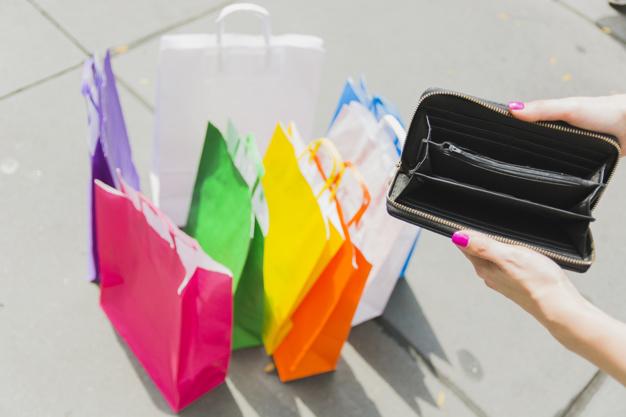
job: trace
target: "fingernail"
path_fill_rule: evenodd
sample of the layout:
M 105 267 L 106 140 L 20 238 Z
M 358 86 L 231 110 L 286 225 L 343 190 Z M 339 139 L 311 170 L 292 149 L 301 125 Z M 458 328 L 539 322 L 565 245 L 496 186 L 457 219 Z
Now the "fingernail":
M 452 242 L 457 245 L 464 248 L 468 246 L 470 240 L 469 236 L 461 232 L 455 232 L 452 236 Z
M 524 109 L 525 106 L 523 102 L 517 101 L 512 101 L 508 103 L 508 108 L 511 110 L 520 110 Z

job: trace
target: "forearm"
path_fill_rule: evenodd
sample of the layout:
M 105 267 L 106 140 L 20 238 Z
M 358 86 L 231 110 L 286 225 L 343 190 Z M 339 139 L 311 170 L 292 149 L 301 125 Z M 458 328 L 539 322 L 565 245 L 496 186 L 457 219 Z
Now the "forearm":
M 558 317 L 552 318 L 545 323 L 549 331 L 567 348 L 585 358 L 616 379 L 626 386 L 626 325 L 609 316 L 585 300 L 578 302 L 576 307 Z

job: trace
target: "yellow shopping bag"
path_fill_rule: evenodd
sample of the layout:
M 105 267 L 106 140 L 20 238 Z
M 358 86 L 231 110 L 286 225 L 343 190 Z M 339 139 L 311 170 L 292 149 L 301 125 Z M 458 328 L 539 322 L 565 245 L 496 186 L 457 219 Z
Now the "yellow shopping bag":
M 326 266 L 342 245 L 344 238 L 328 219 L 329 213 L 324 212 L 323 207 L 333 207 L 329 204 L 320 206 L 319 200 L 326 201 L 329 185 L 335 179 L 336 173 L 334 166 L 317 196 L 301 169 L 295 150 L 288 137 L 290 132 L 277 125 L 264 159 L 266 172 L 262 180 L 269 211 L 269 230 L 265 240 L 264 273 L 265 305 L 265 326 L 263 334 L 263 341 L 268 354 L 272 353 L 288 333 L 291 327 L 290 317 Z

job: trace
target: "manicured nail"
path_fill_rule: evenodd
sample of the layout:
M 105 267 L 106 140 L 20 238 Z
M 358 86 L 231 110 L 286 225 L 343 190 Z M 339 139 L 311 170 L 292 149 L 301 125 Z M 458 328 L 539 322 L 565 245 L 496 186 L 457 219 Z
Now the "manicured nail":
M 520 110 L 524 109 L 525 106 L 523 102 L 517 101 L 512 101 L 508 103 L 508 108 L 511 110 Z
M 457 245 L 464 248 L 468 246 L 470 240 L 469 236 L 461 232 L 455 232 L 452 236 L 452 242 Z

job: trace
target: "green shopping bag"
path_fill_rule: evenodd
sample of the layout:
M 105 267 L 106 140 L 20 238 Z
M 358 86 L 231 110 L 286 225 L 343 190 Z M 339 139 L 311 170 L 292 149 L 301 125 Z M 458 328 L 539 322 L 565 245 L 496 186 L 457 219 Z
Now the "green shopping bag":
M 264 241 L 262 229 L 253 212 L 253 199 L 255 188 L 250 186 L 248 181 L 252 180 L 249 160 L 251 152 L 246 150 L 246 145 L 250 140 L 240 141 L 233 128 L 229 127 L 228 142 L 216 127 L 209 123 L 192 196 L 192 200 L 185 230 L 198 241 L 207 254 L 230 269 L 233 275 L 233 349 L 260 345 L 263 322 L 263 284 L 262 265 Z M 246 179 L 235 164 L 234 159 L 239 160 L 246 176 Z

